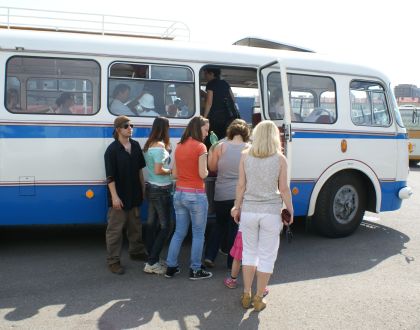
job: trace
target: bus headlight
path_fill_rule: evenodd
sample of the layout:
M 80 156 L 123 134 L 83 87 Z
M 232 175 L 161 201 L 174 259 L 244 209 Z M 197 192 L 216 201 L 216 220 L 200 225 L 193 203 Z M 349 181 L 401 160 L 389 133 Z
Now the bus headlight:
M 398 193 L 398 197 L 401 199 L 409 199 L 412 194 L 413 193 L 411 187 L 404 187 L 400 189 Z

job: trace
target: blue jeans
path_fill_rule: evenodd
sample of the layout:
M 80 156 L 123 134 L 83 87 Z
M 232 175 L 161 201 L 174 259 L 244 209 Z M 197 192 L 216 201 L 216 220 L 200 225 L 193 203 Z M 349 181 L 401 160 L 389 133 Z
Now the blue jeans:
M 170 243 L 167 260 L 167 267 L 178 267 L 178 258 L 183 241 L 188 232 L 190 221 L 192 225 L 191 266 L 189 267 L 193 270 L 199 270 L 201 267 L 201 261 L 204 241 L 204 237 L 207 221 L 208 202 L 206 193 L 195 193 L 176 191 L 174 197 L 174 206 L 176 218 L 176 226 L 175 231 Z
M 164 244 L 171 232 L 173 219 L 172 212 L 172 185 L 162 187 L 148 183 L 146 186 L 146 193 L 148 200 L 148 218 L 147 220 L 145 240 L 147 249 L 149 255 L 148 262 L 151 265 L 159 261 L 159 256 Z

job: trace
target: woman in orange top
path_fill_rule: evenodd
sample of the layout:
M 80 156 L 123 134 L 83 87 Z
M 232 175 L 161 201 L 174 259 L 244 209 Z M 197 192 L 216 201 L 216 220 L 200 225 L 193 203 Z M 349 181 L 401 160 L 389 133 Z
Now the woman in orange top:
M 165 276 L 169 278 L 180 272 L 178 262 L 178 258 L 181 246 L 188 231 L 190 222 L 192 225 L 192 239 L 190 273 L 190 279 L 195 280 L 209 278 L 213 275 L 201 268 L 201 260 L 204 242 L 204 236 L 207 220 L 208 201 L 205 191 L 204 179 L 208 176 L 207 165 L 207 150 L 202 141 L 207 137 L 209 129 L 209 120 L 203 117 L 197 116 L 192 119 L 187 126 L 175 151 L 175 155 L 174 164 L 172 172 L 174 178 L 176 178 L 176 190 L 174 196 L 174 205 L 176 217 L 176 229 L 170 243 L 167 260 L 167 270 Z

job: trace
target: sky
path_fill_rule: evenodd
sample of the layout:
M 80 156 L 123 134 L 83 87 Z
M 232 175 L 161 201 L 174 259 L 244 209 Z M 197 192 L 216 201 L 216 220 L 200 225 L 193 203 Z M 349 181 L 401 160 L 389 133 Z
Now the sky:
M 393 85 L 404 84 L 413 84 L 420 87 L 420 1 L 416 0 L 383 1 L 371 0 L 354 0 L 350 1 L 328 0 L 291 0 L 287 1 L 277 0 L 240 1 L 234 0 L 148 0 L 126 1 L 71 0 L 66 2 L 58 0 L 0 0 L 0 7 L 15 7 L 112 15 L 131 16 L 147 18 L 176 20 L 184 22 L 189 27 L 191 34 L 191 42 L 196 42 L 222 46 L 250 36 L 269 39 L 309 48 L 319 53 L 331 55 L 375 68 L 383 72 L 390 78 Z

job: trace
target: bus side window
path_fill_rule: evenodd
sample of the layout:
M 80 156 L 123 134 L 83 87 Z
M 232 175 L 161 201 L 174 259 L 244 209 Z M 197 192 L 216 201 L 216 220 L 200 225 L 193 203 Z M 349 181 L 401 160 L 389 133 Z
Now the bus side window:
M 183 66 L 173 65 L 166 65 L 146 63 L 134 63 L 116 62 L 110 65 L 108 81 L 109 91 L 108 100 L 108 107 L 110 112 L 115 115 L 119 115 L 123 112 L 129 116 L 159 116 L 189 118 L 195 113 L 194 98 L 194 76 L 191 68 Z M 128 91 L 128 95 L 119 95 L 115 92 L 122 84 Z M 151 94 L 146 98 L 151 100 L 148 103 L 149 108 L 145 111 L 146 103 L 142 102 L 144 94 Z M 177 104 L 181 102 L 188 106 L 188 111 L 182 111 Z M 180 86 L 186 88 L 187 92 L 183 92 L 175 90 Z
M 13 90 L 13 75 L 22 85 L 20 96 L 21 103 L 16 107 L 8 101 L 7 108 L 10 112 L 33 114 L 55 114 L 78 115 L 90 115 L 96 113 L 99 109 L 99 91 L 100 71 L 98 63 L 92 60 L 83 60 L 59 58 L 35 57 L 31 57 L 13 56 L 7 63 L 7 89 Z M 68 101 L 65 106 L 63 102 L 65 97 Z
M 337 118 L 336 95 L 336 89 L 334 80 L 330 77 L 287 73 L 288 83 L 292 122 L 327 124 L 333 124 Z M 277 119 L 282 118 L 284 112 L 281 97 L 277 97 L 279 82 L 272 80 L 271 75 L 274 80 L 276 76 L 270 74 L 268 78 L 268 86 L 272 99 L 269 104 L 269 114 L 271 119 Z
M 366 126 L 389 126 L 391 121 L 389 110 L 387 106 L 384 88 L 380 84 L 376 82 L 363 81 L 353 80 L 350 85 L 351 116 L 352 121 L 355 125 Z

